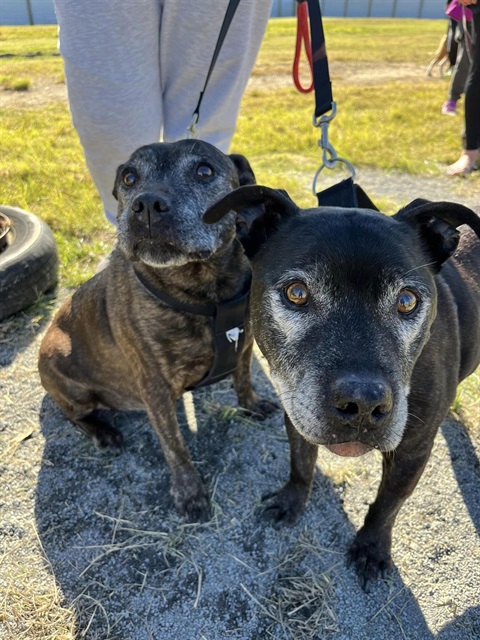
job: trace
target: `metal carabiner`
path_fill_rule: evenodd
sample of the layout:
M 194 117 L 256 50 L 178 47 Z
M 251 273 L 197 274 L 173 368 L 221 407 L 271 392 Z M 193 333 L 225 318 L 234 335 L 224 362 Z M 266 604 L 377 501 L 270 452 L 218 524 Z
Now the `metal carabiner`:
M 316 127 L 321 129 L 321 136 L 318 145 L 322 150 L 322 159 L 323 165 L 329 168 L 333 168 L 336 164 L 337 154 L 333 146 L 329 141 L 328 136 L 328 128 L 331 121 L 336 116 L 336 103 L 332 101 L 332 109 L 330 114 L 321 116 L 318 120 L 315 115 L 313 117 L 313 125 Z
M 327 115 L 322 115 L 318 120 L 314 113 L 313 120 L 313 125 L 321 130 L 321 136 L 318 145 L 322 150 L 322 163 L 315 175 L 312 186 L 313 194 L 316 195 L 316 182 L 323 168 L 334 169 L 338 163 L 342 163 L 346 165 L 350 171 L 352 179 L 357 175 L 354 166 L 346 159 L 338 156 L 337 152 L 329 141 L 328 136 L 328 128 L 331 121 L 335 116 L 337 111 L 336 103 L 332 101 L 332 108 L 331 113 Z

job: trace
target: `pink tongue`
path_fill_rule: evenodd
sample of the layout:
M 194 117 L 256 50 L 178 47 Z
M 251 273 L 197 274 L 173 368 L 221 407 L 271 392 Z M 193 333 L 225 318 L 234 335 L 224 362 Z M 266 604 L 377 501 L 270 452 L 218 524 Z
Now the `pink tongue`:
M 347 457 L 357 457 L 363 455 L 372 449 L 370 447 L 362 443 L 354 442 L 350 442 L 350 443 L 332 444 L 326 446 L 331 452 L 337 455 Z

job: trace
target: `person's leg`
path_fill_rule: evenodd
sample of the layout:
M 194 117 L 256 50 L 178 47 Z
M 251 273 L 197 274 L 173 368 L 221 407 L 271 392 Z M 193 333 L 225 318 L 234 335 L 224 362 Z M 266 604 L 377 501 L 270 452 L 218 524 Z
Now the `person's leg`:
M 478 150 L 480 147 L 480 13 L 476 12 L 473 16 L 472 35 L 472 59 L 466 85 L 465 107 L 466 150 Z
M 457 102 L 464 92 L 468 75 L 470 64 L 470 60 L 463 41 L 458 44 L 458 53 L 456 63 L 452 73 L 449 91 L 448 99 Z
M 164 103 L 164 140 L 169 141 L 185 138 L 190 121 L 204 83 L 228 4 L 228 0 L 204 0 L 200 3 L 195 3 L 190 0 L 164 0 L 160 40 L 161 77 Z M 239 4 L 208 85 L 201 108 L 196 135 L 227 152 L 234 132 L 241 99 L 257 55 L 271 10 L 271 0 L 242 0 Z
M 453 164 L 449 166 L 447 170 L 450 175 L 464 175 L 470 171 L 475 167 L 480 155 L 480 37 L 480 13 L 474 13 L 472 23 L 472 58 L 465 89 L 465 147 L 459 159 Z
M 127 3 L 108 0 L 55 0 L 59 29 L 60 50 L 64 60 L 69 101 L 73 122 L 82 143 L 87 163 L 102 200 L 108 220 L 115 222 L 116 202 L 112 195 L 116 169 L 138 146 L 158 141 L 162 125 L 162 108 L 160 84 L 159 59 L 160 0 L 131 0 Z

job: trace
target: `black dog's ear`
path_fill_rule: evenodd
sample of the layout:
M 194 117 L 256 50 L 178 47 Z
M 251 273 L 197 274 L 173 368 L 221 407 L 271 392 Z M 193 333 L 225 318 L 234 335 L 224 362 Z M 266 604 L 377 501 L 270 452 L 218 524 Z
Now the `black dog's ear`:
M 470 209 L 460 204 L 447 202 L 431 202 L 421 199 L 417 199 L 399 211 L 393 218 L 412 224 L 418 228 L 420 236 L 425 248 L 434 261 L 433 267 L 438 272 L 445 261 L 453 255 L 457 248 L 460 236 L 457 227 L 465 224 L 471 227 L 480 239 L 480 217 Z
M 243 225 L 243 229 L 239 237 L 248 258 L 253 258 L 259 250 L 286 217 L 297 213 L 299 209 L 285 191 L 273 189 L 258 185 L 242 186 L 230 193 L 210 208 L 202 217 L 205 222 L 211 224 L 217 222 L 232 210 L 236 212 L 238 222 Z
M 121 174 L 125 166 L 124 163 L 117 168 L 115 181 L 114 186 L 112 193 L 116 200 L 118 200 L 118 187 L 120 179 Z
M 246 157 L 240 154 L 230 154 L 229 157 L 235 165 L 237 172 L 240 186 L 256 184 L 256 179 L 252 168 Z

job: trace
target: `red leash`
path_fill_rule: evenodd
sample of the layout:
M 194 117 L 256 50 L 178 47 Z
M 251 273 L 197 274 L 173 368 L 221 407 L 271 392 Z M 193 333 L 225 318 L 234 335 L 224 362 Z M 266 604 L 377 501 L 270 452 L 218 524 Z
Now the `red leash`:
M 312 91 L 314 87 L 313 82 L 313 73 L 312 52 L 309 33 L 308 20 L 308 5 L 306 1 L 297 5 L 297 26 L 296 39 L 295 54 L 292 71 L 294 84 L 299 91 L 303 93 L 308 93 Z M 311 83 L 309 87 L 302 86 L 299 75 L 299 68 L 302 45 L 303 41 L 305 52 L 310 70 L 311 78 Z

